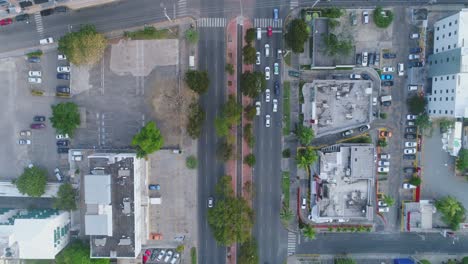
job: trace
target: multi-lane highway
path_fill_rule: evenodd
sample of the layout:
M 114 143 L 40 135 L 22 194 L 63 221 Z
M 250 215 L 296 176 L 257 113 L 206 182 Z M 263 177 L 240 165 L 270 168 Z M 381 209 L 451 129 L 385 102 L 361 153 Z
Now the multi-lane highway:
M 280 187 L 281 175 L 281 169 L 280 165 L 281 155 L 282 109 L 282 97 L 281 74 L 277 75 L 274 74 L 274 63 L 279 63 L 280 67 L 280 74 L 282 69 L 281 60 L 277 55 L 278 49 L 282 49 L 282 19 L 285 15 L 287 10 L 280 10 L 279 21 L 273 20 L 273 9 L 276 3 L 279 9 L 279 1 L 272 1 L 268 8 L 261 9 L 257 9 L 255 13 L 254 28 L 262 27 L 262 38 L 255 43 L 256 48 L 261 54 L 261 65 L 255 65 L 255 70 L 265 72 L 266 67 L 270 67 L 270 80 L 267 81 L 267 87 L 270 91 L 270 99 L 267 103 L 266 96 L 265 92 L 258 99 L 261 103 L 261 115 L 256 117 L 254 129 L 256 141 L 254 151 L 257 162 L 254 168 L 254 179 L 255 193 L 253 206 L 256 214 L 253 234 L 259 243 L 259 251 L 260 263 L 282 263 L 286 257 L 286 249 L 285 244 L 287 235 L 285 230 L 281 225 L 279 217 L 281 206 L 281 191 Z M 276 80 L 280 85 L 280 94 L 275 94 L 274 84 Z M 273 99 L 277 99 L 279 103 L 277 112 L 273 112 Z M 267 35 L 267 26 L 273 26 L 273 33 L 271 37 Z M 271 118 L 271 122 L 270 127 L 266 127 L 266 117 L 268 114 Z M 266 52 L 265 45 L 269 45 L 269 56 L 266 56 Z

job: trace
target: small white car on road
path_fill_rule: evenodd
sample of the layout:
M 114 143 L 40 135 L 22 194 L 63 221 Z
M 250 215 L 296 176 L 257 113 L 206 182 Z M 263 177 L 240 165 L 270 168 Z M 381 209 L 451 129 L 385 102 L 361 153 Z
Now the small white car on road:
M 405 148 L 404 150 L 404 154 L 415 154 L 417 152 L 416 149 L 417 148 Z
M 40 39 L 40 43 L 41 45 L 45 45 L 54 43 L 54 41 L 52 37 L 47 37 L 49 38 Z
M 269 44 L 265 44 L 265 57 L 269 57 L 270 52 L 270 48 Z
M 378 167 L 378 172 L 383 173 L 389 172 L 389 167 Z
M 271 126 L 271 116 L 270 115 L 266 115 L 265 125 L 267 128 Z
M 167 263 L 171 258 L 173 254 L 172 250 L 168 250 L 167 254 L 164 260 L 164 262 L 166 262 Z
M 31 144 L 31 140 L 27 139 L 19 139 L 18 144 L 21 145 L 29 145 Z
M 265 67 L 265 79 L 268 80 L 270 79 L 270 67 Z
M 261 63 L 261 53 L 260 52 L 256 52 L 256 65 L 260 65 Z
M 379 207 L 378 211 L 381 212 L 389 212 L 389 207 Z
M 265 100 L 266 102 L 270 102 L 271 96 L 271 94 L 270 89 L 266 89 L 265 92 Z
M 256 111 L 256 115 L 259 116 L 261 112 L 261 103 L 262 102 L 258 101 L 255 103 Z
M 389 160 L 391 156 L 390 154 L 386 154 L 383 153 L 379 154 L 380 159 L 382 159 Z
M 68 66 L 61 66 L 57 67 L 57 72 L 60 73 L 69 73 L 70 71 L 70 67 Z
M 277 99 L 273 99 L 273 112 L 277 112 L 278 110 L 278 100 Z
M 39 77 L 29 77 L 28 80 L 29 83 L 38 84 L 42 83 L 42 79 Z
M 384 201 L 380 200 L 378 202 L 378 206 L 381 207 L 387 207 L 388 206 Z
M 307 202 L 305 197 L 302 197 L 301 202 L 301 209 L 306 209 Z
M 404 64 L 402 63 L 398 63 L 398 74 L 399 76 L 403 76 L 404 74 Z
M 415 120 L 417 117 L 417 115 L 408 114 L 407 117 L 406 115 L 407 120 Z
M 403 183 L 403 189 L 413 189 L 417 188 L 417 186 L 409 184 L 410 183 Z
M 415 142 L 405 142 L 405 147 L 409 148 L 413 148 L 417 146 L 417 143 Z
M 388 67 L 383 67 L 383 72 L 385 73 L 394 72 L 395 70 L 395 68 L 393 67 L 386 66 Z
M 28 74 L 29 77 L 40 77 L 42 76 L 41 71 L 29 71 Z

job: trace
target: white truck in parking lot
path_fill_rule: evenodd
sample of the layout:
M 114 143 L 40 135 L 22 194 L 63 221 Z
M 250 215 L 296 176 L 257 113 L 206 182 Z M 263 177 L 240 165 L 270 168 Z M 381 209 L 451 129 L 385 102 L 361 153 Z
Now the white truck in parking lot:
M 54 43 L 54 41 L 52 37 L 47 37 L 49 38 L 40 39 L 40 43 L 41 45 L 45 45 Z
M 387 101 L 391 101 L 392 99 L 391 95 L 387 95 L 385 96 L 381 96 L 381 101 L 382 103 Z

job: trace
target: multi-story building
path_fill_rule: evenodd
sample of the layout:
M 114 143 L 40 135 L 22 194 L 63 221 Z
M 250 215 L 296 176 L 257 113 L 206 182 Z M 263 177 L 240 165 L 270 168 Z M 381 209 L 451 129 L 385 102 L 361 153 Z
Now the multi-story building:
M 429 68 L 428 76 L 432 79 L 432 92 L 427 95 L 428 105 L 428 112 L 431 117 L 450 117 L 455 118 L 468 117 L 468 9 L 463 9 L 458 13 L 442 19 L 436 22 L 433 29 L 434 37 L 433 54 L 429 56 L 428 60 Z
M 68 244 L 70 235 L 70 213 L 66 211 L 61 211 L 53 209 L 22 209 L 0 208 L 0 249 L 2 253 L 2 258 L 10 259 L 54 259 L 57 254 Z

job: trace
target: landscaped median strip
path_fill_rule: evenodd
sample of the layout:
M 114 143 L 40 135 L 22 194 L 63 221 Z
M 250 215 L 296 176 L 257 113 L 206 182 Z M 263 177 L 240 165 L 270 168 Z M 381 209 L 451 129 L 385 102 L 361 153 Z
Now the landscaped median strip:
M 285 81 L 283 85 L 283 135 L 286 136 L 290 134 L 290 82 L 286 81 Z

